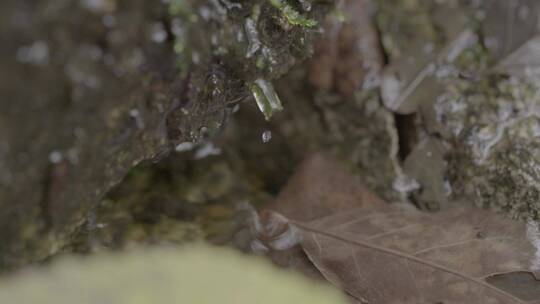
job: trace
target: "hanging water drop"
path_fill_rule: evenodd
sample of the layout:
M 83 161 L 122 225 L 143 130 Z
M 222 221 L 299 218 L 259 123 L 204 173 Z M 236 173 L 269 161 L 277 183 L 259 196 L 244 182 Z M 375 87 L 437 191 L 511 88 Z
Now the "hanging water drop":
M 260 110 L 264 115 L 266 120 L 270 120 L 270 119 L 275 112 L 283 110 L 283 107 L 280 99 L 271 83 L 263 79 L 257 79 L 251 86 L 251 90 L 255 98 L 257 104 Z
M 271 140 L 272 136 L 272 132 L 268 130 L 267 130 L 262 133 L 262 139 L 263 143 L 267 143 Z

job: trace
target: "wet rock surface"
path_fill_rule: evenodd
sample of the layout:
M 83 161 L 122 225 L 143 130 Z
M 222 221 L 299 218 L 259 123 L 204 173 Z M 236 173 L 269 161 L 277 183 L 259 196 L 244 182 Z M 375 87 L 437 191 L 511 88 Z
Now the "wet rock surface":
M 113 185 L 120 181 L 129 169 L 143 159 L 153 158 L 166 148 L 167 140 L 162 126 L 165 113 L 177 89 L 173 84 L 180 81 L 174 70 L 174 54 L 167 48 L 152 41 L 145 30 L 166 14 L 165 8 L 159 5 L 150 5 L 143 1 L 129 2 L 99 1 L 61 2 L 5 1 L 1 5 L 2 17 L 2 61 L 3 71 L 1 76 L 2 108 L 0 115 L 3 153 L 0 162 L 2 173 L 0 193 L 2 237 L 0 266 L 15 265 L 44 258 L 61 246 L 86 215 L 90 207 Z
M 309 155 L 321 151 L 334 156 L 351 172 L 364 176 L 369 186 L 388 198 L 399 198 L 400 194 L 392 189 L 392 183 L 398 171 L 397 154 L 397 137 L 392 113 L 385 109 L 379 101 L 376 83 L 383 63 L 378 41 L 368 17 L 368 7 L 350 0 L 348 14 L 365 18 L 362 26 L 354 31 L 350 21 L 341 21 L 330 15 L 325 22 L 325 30 L 332 29 L 331 33 L 316 44 L 321 45 L 328 39 L 338 41 L 337 45 L 363 46 L 349 56 L 349 62 L 357 62 L 348 66 L 329 57 L 335 56 L 337 49 L 318 48 L 313 58 L 292 70 L 281 79 L 274 82 L 275 91 L 283 103 L 283 111 L 275 113 L 270 121 L 265 121 L 254 102 L 243 104 L 229 119 L 222 131 L 210 141 L 195 144 L 188 142 L 179 144 L 174 154 L 155 165 L 144 164 L 132 171 L 127 179 L 107 196 L 95 210 L 95 222 L 102 225 L 93 229 L 81 229 L 77 236 L 77 242 L 67 250 L 86 252 L 107 248 L 120 248 L 134 243 L 145 244 L 159 242 L 153 235 L 154 227 L 163 227 L 162 222 L 189 223 L 200 232 L 195 238 L 205 238 L 217 244 L 231 244 L 244 249 L 249 239 L 249 233 L 246 221 L 246 204 L 256 208 L 270 204 L 299 163 Z M 330 75 L 329 86 L 313 81 L 322 71 Z M 177 235 L 184 230 L 168 225 Z M 347 91 L 343 91 L 342 80 L 347 83 Z M 370 31 L 372 36 L 361 35 Z M 131 234 L 132 229 L 141 233 Z M 362 72 L 353 78 L 356 71 Z M 167 242 L 167 236 L 161 240 Z
M 5 1 L 1 4 L 2 62 L 3 71 L 1 76 L 2 108 L 0 115 L 0 186 L 1 222 L 0 268 L 10 267 L 44 259 L 69 243 L 70 236 L 87 220 L 89 213 L 107 192 L 124 177 L 129 170 L 143 160 L 158 160 L 182 143 L 198 144 L 217 134 L 227 119 L 236 103 L 251 95 L 248 84 L 260 78 L 270 82 L 309 54 L 310 41 L 308 36 L 316 34 L 316 23 L 329 9 L 331 2 L 315 5 L 300 14 L 278 1 L 261 1 L 240 4 L 233 1 L 167 1 L 161 2 L 104 0 L 100 1 L 61 1 L 52 3 L 37 3 L 33 1 Z M 248 41 L 244 29 L 246 18 L 252 14 L 261 14 L 253 29 L 260 31 L 258 51 Z M 280 41 L 280 53 L 275 42 Z
M 351 172 L 361 176 L 370 189 L 390 201 L 409 199 L 422 209 L 435 210 L 454 200 L 466 199 L 482 206 L 506 211 L 515 218 L 539 218 L 540 174 L 539 79 L 535 73 L 534 43 L 537 33 L 533 25 L 538 18 L 537 2 L 522 0 L 510 8 L 495 1 L 363 1 L 199 0 L 144 1 L 102 0 L 36 4 L 32 1 L 5 1 L 0 4 L 0 62 L 4 70 L 0 73 L 0 239 L 0 271 L 45 259 L 59 252 L 85 253 L 140 244 L 176 244 L 203 239 L 244 248 L 247 242 L 246 210 L 268 204 L 279 191 L 298 163 L 307 156 L 320 151 L 334 157 Z M 515 26 L 503 33 L 495 21 L 503 15 Z M 527 28 L 517 40 L 508 40 L 516 29 Z

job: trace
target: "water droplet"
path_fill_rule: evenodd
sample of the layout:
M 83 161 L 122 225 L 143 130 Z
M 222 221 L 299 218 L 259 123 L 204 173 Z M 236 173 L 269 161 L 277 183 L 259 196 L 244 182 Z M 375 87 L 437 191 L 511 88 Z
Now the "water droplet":
M 257 79 L 254 84 L 251 85 L 251 90 L 254 96 L 258 106 L 260 110 L 264 115 L 267 121 L 269 120 L 275 112 L 283 110 L 283 107 L 280 99 L 271 83 L 263 79 Z
M 268 130 L 267 130 L 262 133 L 262 139 L 263 143 L 267 143 L 271 140 L 272 136 L 272 132 Z
M 49 156 L 49 161 L 54 164 L 58 164 L 59 163 L 63 160 L 63 156 L 61 152 L 56 150 L 56 151 L 51 152 Z

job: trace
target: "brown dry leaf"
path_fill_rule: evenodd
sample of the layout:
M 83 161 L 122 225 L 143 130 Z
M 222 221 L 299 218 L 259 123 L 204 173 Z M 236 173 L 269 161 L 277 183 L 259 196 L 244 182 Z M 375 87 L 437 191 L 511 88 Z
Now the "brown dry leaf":
M 322 153 L 317 153 L 308 157 L 302 162 L 279 195 L 276 201 L 271 207 L 271 209 L 285 215 L 289 219 L 308 221 L 333 213 L 355 209 L 367 205 L 384 205 L 385 202 L 369 191 L 359 178 L 350 174 L 333 158 Z M 269 250 L 268 255 L 277 265 L 298 271 L 313 279 L 324 279 L 319 271 L 308 258 L 300 246 L 293 246 L 285 250 Z M 273 216 L 272 212 L 267 210 L 260 213 L 260 219 L 263 231 L 256 231 L 257 239 L 268 248 L 276 247 L 271 244 L 284 240 L 290 226 L 288 222 L 283 222 L 284 218 Z
M 540 269 L 533 275 L 532 267 L 538 266 L 539 260 L 538 250 L 527 236 L 527 225 L 507 219 L 487 211 L 465 207 L 457 207 L 435 214 L 422 213 L 410 208 L 400 208 L 395 205 L 363 207 L 352 211 L 335 213 L 312 221 L 297 223 L 303 234 L 302 246 L 311 260 L 329 281 L 345 290 L 360 301 L 373 303 L 540 303 Z M 508 287 L 513 285 L 501 281 L 520 274 L 532 287 L 528 290 L 516 292 Z M 496 278 L 502 276 L 497 285 Z
M 387 204 L 367 189 L 358 178 L 351 175 L 328 155 L 315 154 L 303 162 L 278 197 L 276 204 L 271 207 L 293 221 L 303 237 L 302 247 L 309 258 L 297 247 L 270 252 L 270 256 L 280 265 L 301 271 L 311 277 L 320 277 L 320 273 L 329 281 L 343 289 L 356 299 L 356 303 L 506 303 L 540 303 L 540 272 L 533 273 L 531 269 L 540 269 L 540 247 L 534 247 L 540 244 L 539 225 L 516 222 L 488 211 L 462 206 L 455 206 L 438 213 L 421 213 L 408 204 Z M 267 243 L 282 241 L 284 235 L 290 234 L 290 224 L 282 217 L 262 213 L 261 220 L 268 228 Z

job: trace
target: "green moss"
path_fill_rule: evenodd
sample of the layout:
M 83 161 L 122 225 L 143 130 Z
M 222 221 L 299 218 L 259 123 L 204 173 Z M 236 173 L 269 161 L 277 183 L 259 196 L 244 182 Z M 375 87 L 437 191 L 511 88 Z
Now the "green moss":
M 310 19 L 306 17 L 301 14 L 289 3 L 285 0 L 269 0 L 272 5 L 281 11 L 281 12 L 286 19 L 289 24 L 297 26 L 308 27 L 315 27 L 318 23 L 316 20 Z
M 480 44 L 476 43 L 469 47 L 464 50 L 458 57 L 455 62 L 456 67 L 461 71 L 471 73 L 475 73 L 486 70 L 490 64 L 489 55 L 486 49 Z
M 316 26 L 334 9 L 334 0 L 318 2 L 283 0 L 224 1 L 210 0 L 176 0 L 169 5 L 171 32 L 174 36 L 176 56 L 180 75 L 190 83 L 182 86 L 189 89 L 180 107 L 169 113 L 167 129 L 169 142 L 175 146 L 187 140 L 178 138 L 182 134 L 198 134 L 201 129 L 208 129 L 208 123 L 202 121 L 192 124 L 191 116 L 211 108 L 213 117 L 207 119 L 218 121 L 228 120 L 230 105 L 241 100 L 250 100 L 250 96 L 260 97 L 257 102 L 265 117 L 269 119 L 275 111 L 281 110 L 282 106 L 276 94 L 272 93 L 271 85 L 261 84 L 258 79 L 264 79 L 269 83 L 282 77 L 294 67 L 312 55 L 315 42 L 320 34 Z M 190 130 L 184 130 L 182 126 L 190 124 Z M 206 137 L 210 137 L 216 133 L 209 131 Z

